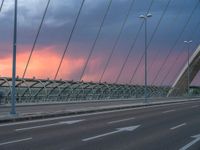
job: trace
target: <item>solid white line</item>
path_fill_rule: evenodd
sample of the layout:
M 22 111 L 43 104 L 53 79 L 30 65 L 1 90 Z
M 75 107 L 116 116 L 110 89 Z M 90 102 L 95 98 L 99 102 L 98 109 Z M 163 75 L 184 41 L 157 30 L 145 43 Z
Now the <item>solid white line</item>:
M 158 105 L 156 106 L 144 106 L 136 108 L 131 108 L 116 110 L 107 111 L 103 112 L 98 112 L 86 114 L 75 115 L 71 116 L 65 116 L 52 118 L 42 119 L 28 121 L 16 122 L 4 124 L 0 124 L 0 127 L 10 126 L 17 125 L 32 123 L 36 123 L 41 122 L 51 121 L 65 119 L 72 118 L 81 117 L 90 116 L 103 114 L 107 114 L 115 112 L 120 112 L 132 110 L 138 110 L 146 108 L 150 108 L 159 107 Z
M 198 105 L 194 105 L 196 106 L 192 106 L 191 108 L 196 108 L 200 106 Z
M 23 128 L 15 129 L 15 131 L 22 131 L 34 129 L 42 128 L 54 126 L 66 124 L 69 125 L 74 124 L 85 120 L 73 120 L 71 121 L 65 121 L 49 124 L 41 125 L 29 127 Z
M 163 111 L 162 113 L 165 113 L 163 114 L 173 112 L 177 110 L 172 109 L 172 110 Z
M 135 126 L 131 126 L 127 127 L 117 128 L 116 131 L 114 131 L 102 134 L 88 138 L 82 139 L 83 142 L 92 140 L 103 137 L 117 133 L 124 132 L 131 132 L 138 128 L 139 127 L 141 126 L 139 125 Z
M 0 127 L 10 126 L 17 125 L 32 123 L 42 122 L 56 120 L 71 118 L 80 117 L 89 116 L 102 114 L 106 114 L 116 112 L 120 112 L 132 110 L 137 110 L 149 108 L 154 108 L 164 106 L 179 105 L 181 105 L 185 103 L 193 103 L 195 102 L 186 101 L 184 102 L 179 103 L 175 103 L 165 104 L 166 103 L 156 105 L 148 106 L 143 106 L 135 108 L 131 108 L 116 110 L 107 111 L 103 112 L 99 112 L 84 114 L 69 116 L 56 117 L 54 118 L 41 119 L 28 121 L 16 122 L 4 124 L 0 124 Z
M 170 130 L 174 130 L 181 127 L 186 125 L 186 123 L 183 123 L 174 127 L 170 128 Z
M 22 142 L 30 140 L 32 140 L 32 137 L 29 138 L 21 139 L 7 142 L 1 143 L 0 142 L 0 146 L 11 144 L 16 143 Z
M 111 132 L 99 135 L 88 138 L 81 140 L 85 142 L 88 141 L 92 140 L 103 137 L 114 134 L 122 131 L 115 131 Z
M 131 118 L 129 118 L 120 120 L 112 121 L 108 122 L 108 124 L 111 124 L 118 123 L 131 120 L 136 119 L 133 117 Z
M 183 147 L 178 150 L 187 150 L 188 149 L 195 144 L 200 141 L 200 138 L 196 138 L 196 139 L 192 141 Z
M 60 124 L 65 124 L 70 125 L 75 124 L 86 120 L 84 119 L 80 120 L 76 120 L 66 121 L 61 121 Z
M 49 124 L 36 126 L 30 127 L 25 128 L 15 129 L 15 131 L 22 131 L 34 129 L 42 128 L 54 126 L 58 125 L 58 123 L 52 123 L 54 124 Z

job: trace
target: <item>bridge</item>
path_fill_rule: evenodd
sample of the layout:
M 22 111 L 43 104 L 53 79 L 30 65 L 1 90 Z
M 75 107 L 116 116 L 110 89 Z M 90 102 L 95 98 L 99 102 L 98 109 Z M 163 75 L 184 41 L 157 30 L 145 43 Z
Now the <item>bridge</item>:
M 171 89 L 168 94 L 168 96 L 173 95 L 177 95 L 182 93 L 186 93 L 187 91 L 188 84 L 189 82 L 189 86 L 191 82 L 195 77 L 199 71 L 200 66 L 199 62 L 200 64 L 200 47 L 198 47 L 196 51 L 194 53 L 189 60 L 189 66 L 191 67 L 188 67 L 188 62 L 181 71 L 180 75 L 177 78 Z M 190 77 L 188 82 L 188 71 L 189 69 L 189 77 Z
M 199 150 L 200 132 L 199 110 L 200 106 L 200 41 L 199 37 L 200 31 L 200 0 L 166 0 L 162 1 L 156 0 L 98 0 L 94 1 L 86 0 L 65 0 L 61 1 L 43 0 L 18 1 L 0 0 L 0 7 L 0 131 L 0 149 L 50 149 L 55 150 L 59 149 L 76 150 L 81 149 L 92 150 L 99 149 L 122 150 L 145 149 L 149 150 L 172 149 L 186 150 L 190 148 Z

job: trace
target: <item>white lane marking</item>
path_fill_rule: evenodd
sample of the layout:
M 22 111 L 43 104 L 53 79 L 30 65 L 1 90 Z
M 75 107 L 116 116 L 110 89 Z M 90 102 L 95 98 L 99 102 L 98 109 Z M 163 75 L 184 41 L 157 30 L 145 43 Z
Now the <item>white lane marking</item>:
M 64 121 L 56 123 L 41 125 L 35 126 L 23 128 L 15 129 L 15 131 L 22 131 L 35 129 L 49 127 L 53 126 L 62 125 L 66 124 L 69 125 L 81 122 L 81 121 L 85 121 L 83 120 L 74 120 L 72 121 Z
M 170 129 L 170 130 L 174 130 L 181 127 L 186 125 L 186 123 L 182 123 L 182 124 L 175 126 L 171 128 Z
M 177 110 L 172 109 L 172 110 L 163 111 L 162 113 L 164 114 L 176 111 Z
M 196 106 L 192 106 L 191 108 L 196 108 L 200 106 L 198 105 L 194 105 Z
M 132 118 L 128 118 L 114 121 L 107 122 L 109 123 L 107 124 L 111 124 L 118 123 L 131 120 L 135 119 L 133 116 Z
M 84 121 L 84 119 L 80 120 L 76 120 L 68 121 L 63 121 L 59 123 L 61 124 L 68 124 L 69 125 L 77 123 Z
M 132 110 L 137 110 L 149 108 L 153 108 L 165 106 L 177 105 L 181 105 L 185 103 L 195 103 L 192 101 L 182 101 L 184 102 L 179 102 L 175 103 L 165 104 L 166 103 L 156 105 L 148 106 L 143 106 L 134 108 L 130 108 L 117 110 L 113 110 L 109 111 L 99 112 L 84 114 L 77 115 L 67 116 L 58 117 L 52 118 L 40 119 L 28 121 L 17 122 L 2 124 L 0 124 L 0 127 L 10 126 L 17 125 L 32 123 L 43 122 L 55 120 L 57 120 L 71 118 L 82 117 L 96 115 L 102 114 L 106 114 L 116 112 L 120 112 Z
M 82 139 L 83 143 L 84 142 L 92 140 L 103 137 L 114 134 L 122 132 L 131 132 L 138 128 L 139 127 L 141 126 L 139 125 L 135 126 L 134 126 L 119 128 L 117 128 L 116 131 L 114 131 L 102 134 L 88 138 Z
M 200 141 L 200 134 L 196 135 L 191 137 L 194 138 L 195 138 L 195 139 L 186 145 L 179 149 L 180 150 L 186 150 L 190 148 L 192 146 L 199 141 Z
M 15 129 L 15 131 L 22 131 L 34 129 L 42 128 L 49 127 L 53 126 L 60 125 L 60 123 L 52 123 L 54 124 L 49 124 L 37 126 L 30 127 L 24 128 Z
M 32 137 L 28 138 L 22 139 L 10 141 L 2 143 L 0 143 L 0 146 L 11 144 L 16 143 L 22 142 L 30 140 L 32 140 Z

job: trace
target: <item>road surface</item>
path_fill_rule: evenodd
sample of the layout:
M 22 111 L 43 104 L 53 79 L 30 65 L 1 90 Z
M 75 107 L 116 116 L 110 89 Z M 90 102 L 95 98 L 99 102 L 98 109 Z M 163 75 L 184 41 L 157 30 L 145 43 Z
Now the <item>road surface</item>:
M 200 150 L 200 101 L 191 101 L 189 102 L 185 102 L 173 104 L 164 104 L 160 106 L 153 106 L 103 112 L 99 112 L 91 114 L 85 114 L 73 116 L 66 116 L 62 117 L 27 121 L 4 124 L 0 124 L 0 150 L 188 150 Z

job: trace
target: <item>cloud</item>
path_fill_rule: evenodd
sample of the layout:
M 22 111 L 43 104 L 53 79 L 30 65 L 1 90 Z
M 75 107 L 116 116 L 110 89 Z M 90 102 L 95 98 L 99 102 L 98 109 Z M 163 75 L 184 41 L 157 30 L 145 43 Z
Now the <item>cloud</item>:
M 53 77 L 64 49 L 67 42 L 82 0 L 69 0 L 55 1 L 51 0 L 44 23 L 37 42 L 35 51 L 27 73 L 27 77 L 35 76 L 42 78 Z M 77 26 L 71 40 L 67 54 L 60 71 L 59 78 L 78 80 L 84 64 L 95 38 L 107 6 L 109 0 L 87 0 L 81 13 Z M 88 66 L 84 80 L 93 80 L 97 81 L 102 71 L 107 57 L 120 30 L 120 28 L 126 16 L 126 14 L 132 0 L 113 0 L 110 10 L 106 19 L 98 40 L 92 57 Z M 41 20 L 47 1 L 48 0 L 19 0 L 18 19 L 18 75 L 22 74 L 24 68 Z M 180 1 L 172 1 L 161 23 L 149 48 L 150 57 L 156 54 L 150 52 L 155 49 L 162 55 L 166 55 L 166 51 L 171 47 L 181 31 L 197 1 L 193 0 L 184 2 Z M 134 40 L 141 24 L 141 20 L 138 19 L 138 15 L 145 12 L 149 6 L 151 0 L 136 0 L 121 36 L 111 63 L 105 75 L 104 80 L 112 82 L 115 78 L 131 44 Z M 6 0 L 0 15 L 0 60 L 3 71 L 1 75 L 11 75 L 11 63 L 13 31 L 13 0 Z M 133 50 L 135 56 L 129 58 L 135 60 L 130 60 L 120 80 L 124 83 L 128 81 L 134 68 L 138 62 L 141 53 L 142 53 L 144 41 L 144 28 L 142 28 L 139 37 Z M 154 15 L 148 23 L 148 40 L 154 31 L 163 10 L 168 1 L 158 0 L 152 5 L 151 12 Z M 192 30 L 196 29 L 198 23 L 199 13 L 200 9 L 197 9 L 193 15 L 182 36 L 177 44 L 178 46 L 182 45 L 184 40 L 191 36 Z M 143 68 L 140 68 L 137 74 L 137 83 L 143 83 Z M 156 60 L 154 68 L 159 68 L 159 64 L 161 60 Z M 193 41 L 200 41 L 197 35 Z M 182 14 L 177 10 L 182 9 Z M 198 35 L 199 31 L 194 33 Z M 171 56 L 172 59 L 176 56 Z M 149 74 L 155 74 L 154 72 Z
M 28 68 L 26 77 L 31 78 L 34 76 L 38 78 L 48 78 L 48 77 L 52 79 L 54 77 L 56 70 L 57 67 L 61 57 L 53 49 L 53 47 L 46 47 L 46 48 L 35 51 L 31 60 Z M 83 58 L 72 58 L 66 57 L 63 62 L 63 67 L 64 65 L 65 69 L 61 70 L 59 74 L 59 77 L 66 79 L 68 79 L 72 78 L 74 73 L 79 70 L 80 70 L 83 65 L 84 61 Z M 21 78 L 23 73 L 29 54 L 27 51 L 23 51 L 17 54 L 17 75 Z M 1 76 L 11 76 L 11 72 L 12 68 L 11 69 L 12 60 L 11 56 L 7 56 L 9 57 L 5 57 L 0 60 L 1 68 L 1 72 L 2 72 Z

